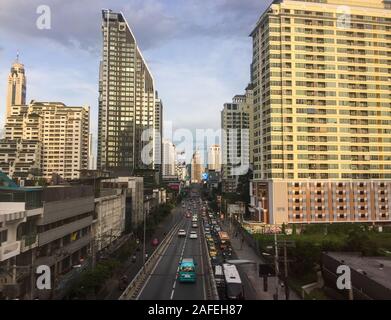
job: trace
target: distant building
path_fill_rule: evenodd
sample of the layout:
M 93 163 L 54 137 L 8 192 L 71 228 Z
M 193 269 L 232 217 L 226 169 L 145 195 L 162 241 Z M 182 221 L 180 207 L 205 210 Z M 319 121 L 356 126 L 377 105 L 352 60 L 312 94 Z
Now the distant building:
M 6 117 L 10 116 L 11 112 L 11 107 L 14 105 L 26 105 L 26 80 L 25 69 L 23 64 L 19 62 L 19 56 L 17 56 L 16 60 L 13 64 L 11 68 L 8 78 L 7 98 L 6 103 Z
M 92 134 L 89 134 L 89 138 L 88 153 L 88 170 L 96 170 L 96 166 L 95 157 L 93 151 L 93 138 Z
M 216 144 L 210 146 L 208 152 L 208 161 L 207 166 L 209 170 L 213 170 L 217 172 L 220 172 L 221 170 L 221 150 L 220 145 L 216 145 Z
M 163 104 L 162 100 L 158 98 L 158 93 L 156 92 L 155 112 L 154 119 L 154 127 L 155 131 L 154 142 L 155 147 L 154 148 L 154 169 L 159 171 L 159 180 L 161 180 L 162 173 L 163 151 L 162 141 L 163 137 Z
M 252 87 L 248 86 L 246 90 L 246 95 L 237 95 L 233 98 L 232 103 L 228 103 L 224 104 L 224 108 L 221 113 L 221 124 L 224 134 L 223 133 L 222 154 L 222 191 L 227 193 L 236 192 L 238 180 L 239 176 L 247 173 L 251 163 L 251 159 L 252 155 L 251 148 L 253 136 L 252 126 L 253 110 Z
M 167 139 L 163 139 L 163 168 L 162 173 L 163 171 L 163 177 L 166 176 L 172 176 L 176 174 L 175 166 L 176 164 L 176 148 L 174 144 L 169 140 Z
M 203 169 L 202 167 L 201 158 L 200 152 L 198 150 L 196 151 L 195 151 L 192 157 L 191 164 L 191 183 L 200 183 L 201 181 Z
M 24 176 L 36 169 L 41 172 L 36 175 L 49 179 L 56 173 L 64 179 L 74 179 L 79 177 L 79 170 L 88 169 L 89 153 L 89 106 L 71 107 L 59 102 L 42 102 L 32 101 L 28 106 L 11 106 L 11 113 L 7 119 L 5 127 L 5 139 L 0 140 L 0 166 L 4 172 L 10 175 Z M 6 168 L 7 157 L 9 166 Z

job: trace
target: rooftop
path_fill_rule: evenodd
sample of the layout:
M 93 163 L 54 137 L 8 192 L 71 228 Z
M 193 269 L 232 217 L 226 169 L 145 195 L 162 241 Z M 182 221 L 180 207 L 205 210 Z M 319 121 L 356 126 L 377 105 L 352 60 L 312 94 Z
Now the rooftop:
M 349 266 L 352 269 L 359 273 L 364 274 L 369 278 L 373 280 L 387 288 L 391 289 L 391 258 L 383 257 L 364 257 L 357 253 L 328 252 L 327 255 L 344 264 Z

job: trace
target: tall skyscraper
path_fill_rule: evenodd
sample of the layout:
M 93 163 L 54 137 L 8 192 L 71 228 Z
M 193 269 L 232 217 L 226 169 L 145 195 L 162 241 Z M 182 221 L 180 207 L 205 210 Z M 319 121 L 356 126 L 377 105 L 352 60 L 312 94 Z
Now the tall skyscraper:
M 6 103 L 6 117 L 10 116 L 11 112 L 11 105 L 26 105 L 26 79 L 24 65 L 19 62 L 19 56 L 18 54 L 16 60 L 12 66 L 8 78 L 7 100 Z
M 216 144 L 210 146 L 208 152 L 208 161 L 207 166 L 209 170 L 214 170 L 218 172 L 222 171 L 221 170 L 221 150 L 220 145 L 216 145 Z
M 133 172 L 134 169 L 148 169 L 153 167 L 154 129 L 155 96 L 154 81 L 151 73 L 137 45 L 136 39 L 123 14 L 105 10 L 102 13 L 103 56 L 100 67 L 99 96 L 98 152 L 98 168 L 109 170 L 117 170 Z M 143 149 L 147 151 L 142 156 Z M 143 134 L 146 129 L 150 131 Z
M 251 35 L 253 39 L 252 81 L 254 88 L 255 117 L 254 176 L 252 205 L 264 213 L 263 220 L 270 223 L 345 222 L 369 222 L 390 221 L 390 207 L 387 192 L 391 187 L 391 112 L 391 67 L 389 58 L 391 54 L 391 6 L 389 1 L 377 0 L 314 0 L 300 1 L 284 0 L 274 2 L 262 15 Z
M 73 179 L 78 178 L 80 174 L 79 170 L 88 168 L 89 142 L 89 106 L 69 107 L 59 102 L 39 102 L 33 101 L 27 106 L 12 106 L 10 115 L 7 119 L 5 127 L 5 139 L 0 140 L 0 169 L 10 176 L 26 177 L 34 169 L 41 171 L 34 174 L 49 179 L 55 173 L 66 179 Z
M 169 140 L 167 139 L 163 139 L 163 168 L 162 175 L 165 176 L 172 176 L 176 175 L 176 167 L 175 169 L 176 163 L 176 148 L 174 144 Z
M 194 183 L 200 183 L 202 178 L 203 167 L 201 161 L 201 155 L 199 151 L 197 149 L 192 156 L 191 165 L 191 182 Z
M 158 93 L 156 92 L 155 112 L 154 119 L 154 126 L 155 130 L 154 141 L 154 169 L 158 170 L 159 171 L 159 175 L 162 175 L 163 148 L 162 146 L 163 128 L 163 104 L 162 100 L 158 98 Z
M 95 158 L 93 151 L 93 135 L 91 134 L 89 134 L 88 147 L 88 169 L 90 170 L 94 170 L 96 169 L 96 165 Z
M 221 125 L 224 133 L 222 139 L 222 188 L 223 192 L 236 192 L 237 185 L 239 176 L 247 173 L 250 165 L 250 144 L 252 128 L 253 107 L 251 89 L 249 86 L 246 95 L 237 95 L 233 98 L 232 103 L 228 103 L 224 104 L 224 108 L 221 113 Z

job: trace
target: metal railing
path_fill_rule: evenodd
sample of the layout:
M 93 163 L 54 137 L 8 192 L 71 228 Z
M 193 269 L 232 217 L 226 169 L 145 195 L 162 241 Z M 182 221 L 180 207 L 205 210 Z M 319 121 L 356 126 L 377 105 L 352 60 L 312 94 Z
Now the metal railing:
M 144 285 L 153 269 L 156 265 L 163 252 L 166 250 L 172 239 L 177 232 L 182 221 L 178 221 L 156 249 L 151 255 L 125 290 L 118 299 L 121 300 L 137 300 L 138 297 Z

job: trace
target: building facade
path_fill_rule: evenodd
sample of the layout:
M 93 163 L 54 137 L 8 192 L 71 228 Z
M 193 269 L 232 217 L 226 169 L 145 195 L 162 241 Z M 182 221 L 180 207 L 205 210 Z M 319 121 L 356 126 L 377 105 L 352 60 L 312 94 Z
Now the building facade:
M 0 232 L 1 236 L 0 247 L 0 292 L 4 297 L 26 299 L 54 299 L 61 298 L 64 293 L 71 275 L 74 271 L 74 266 L 82 266 L 88 263 L 87 259 L 90 254 L 91 235 L 94 207 L 94 198 L 92 188 L 81 186 L 57 186 L 59 187 L 36 188 L 0 187 L 0 217 L 1 223 Z M 51 271 L 51 290 L 37 290 L 35 286 L 31 287 L 31 284 L 35 284 L 37 279 L 36 268 L 43 265 L 49 267 Z
M 154 117 L 154 127 L 155 131 L 154 136 L 154 169 L 159 171 L 159 178 L 161 179 L 162 172 L 163 152 L 163 147 L 162 143 L 163 135 L 163 104 L 162 100 L 158 98 L 158 93 L 156 92 L 155 114 Z
M 154 149 L 154 137 L 155 97 L 154 80 L 138 46 L 134 35 L 122 13 L 116 13 L 105 9 L 102 13 L 103 57 L 100 65 L 99 98 L 98 146 L 97 151 L 98 155 L 97 164 L 98 169 L 111 170 L 127 170 L 132 174 L 134 169 L 145 169 L 153 167 Z M 147 152 L 142 156 L 143 147 L 149 148 Z
M 252 133 L 253 105 L 251 87 L 249 86 L 246 91 L 246 95 L 237 95 L 233 98 L 232 103 L 228 103 L 224 104 L 224 108 L 221 113 L 221 124 L 223 132 L 222 141 L 222 190 L 227 193 L 236 192 L 237 184 L 239 176 L 247 173 L 250 166 L 250 141 L 253 135 Z
M 0 140 L 0 159 L 2 170 L 10 175 L 16 174 L 26 175 L 36 168 L 39 172 L 35 174 L 48 179 L 55 173 L 66 179 L 74 179 L 79 177 L 79 170 L 88 169 L 89 151 L 89 106 L 69 107 L 62 103 L 56 102 L 39 102 L 33 101 L 27 106 L 12 106 L 10 115 L 7 119 L 5 127 L 5 139 Z M 7 170 L 6 162 L 8 158 L 9 165 Z
M 391 52 L 391 12 L 389 2 L 380 0 L 325 0 L 299 1 L 285 0 L 274 3 L 263 13 L 251 35 L 253 42 L 253 59 L 251 68 L 255 110 L 254 121 L 254 177 L 252 192 L 254 209 L 268 212 L 267 221 L 271 223 L 295 221 L 296 214 L 289 212 L 300 199 L 292 198 L 290 184 L 304 183 L 299 191 L 308 195 L 306 205 L 299 205 L 298 215 L 310 221 L 319 213 L 313 211 L 319 199 L 309 196 L 313 191 L 311 185 L 324 185 L 324 190 L 318 190 L 328 196 L 319 202 L 323 209 L 319 212 L 323 222 L 336 221 L 335 214 L 341 220 L 364 221 L 380 221 L 389 220 L 389 216 L 369 210 L 378 200 L 369 195 L 376 191 L 378 184 L 388 185 L 387 179 L 391 179 L 391 142 L 390 135 L 391 113 L 390 58 Z M 366 218 L 356 211 L 361 202 L 356 205 L 355 195 L 351 188 L 352 184 L 366 184 L 369 188 L 363 202 Z M 333 207 L 334 189 L 340 183 L 344 183 L 342 205 Z M 340 207 L 347 207 L 340 213 L 333 212 Z M 263 189 L 270 190 L 266 195 Z
M 213 170 L 219 172 L 221 171 L 221 150 L 220 145 L 216 145 L 216 144 L 210 146 L 208 152 L 208 161 L 207 166 L 209 170 Z
M 191 183 L 200 183 L 202 178 L 202 173 L 203 171 L 202 166 L 201 155 L 199 151 L 195 151 L 192 157 L 191 164 Z
M 124 188 L 127 194 L 131 200 L 126 203 L 126 210 L 131 214 L 128 217 L 129 221 L 125 223 L 130 226 L 131 229 L 135 229 L 143 222 L 144 216 L 144 209 L 143 211 L 144 203 L 144 181 L 143 177 L 118 177 L 113 179 L 107 179 L 102 183 L 103 187 L 108 188 Z M 129 204 L 132 207 L 128 208 Z
M 176 149 L 175 145 L 171 141 L 167 139 L 163 139 L 163 168 L 162 173 L 163 177 L 166 176 L 172 176 L 176 175 Z
M 94 218 L 92 230 L 94 242 L 94 250 L 97 252 L 111 245 L 113 242 L 121 237 L 125 231 L 125 222 L 126 200 L 126 190 L 116 189 L 111 189 L 107 190 L 102 190 L 99 198 L 95 198 L 95 203 Z

